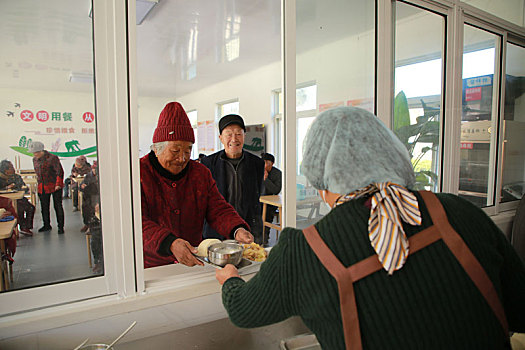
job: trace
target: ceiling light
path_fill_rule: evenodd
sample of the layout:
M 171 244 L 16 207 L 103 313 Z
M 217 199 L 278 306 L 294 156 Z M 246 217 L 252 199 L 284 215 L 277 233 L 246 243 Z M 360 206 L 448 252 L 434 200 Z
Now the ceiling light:
M 69 75 L 69 82 L 76 83 L 88 83 L 92 84 L 93 82 L 93 74 L 83 73 L 70 72 Z
M 151 10 L 157 5 L 160 0 L 136 0 L 136 24 L 138 25 L 142 24 L 142 23 Z M 91 19 L 92 17 L 92 7 L 90 7 L 89 16 Z

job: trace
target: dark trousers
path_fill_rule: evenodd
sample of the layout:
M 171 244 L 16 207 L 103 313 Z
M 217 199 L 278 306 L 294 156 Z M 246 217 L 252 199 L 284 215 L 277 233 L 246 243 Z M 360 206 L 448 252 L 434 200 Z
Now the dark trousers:
M 78 206 L 78 186 L 74 187 L 72 185 L 71 191 L 72 195 L 73 205 L 75 208 L 79 209 Z
M 277 210 L 277 206 L 267 205 L 265 221 L 272 224 L 274 216 Z M 268 227 L 264 226 L 264 244 L 268 244 L 268 242 L 270 231 L 270 227 Z
M 83 192 L 82 205 L 82 211 L 83 221 L 84 225 L 89 225 L 90 220 L 94 217 L 95 213 L 95 207 L 97 200 L 97 198 L 92 198 L 95 197 L 99 197 L 97 196 L 92 196 L 88 194 L 84 193 Z
M 64 198 L 68 198 L 69 196 L 69 190 L 71 183 L 71 178 L 68 178 L 64 180 L 63 196 Z
M 103 264 L 103 249 L 102 234 L 100 222 L 95 216 L 90 221 L 88 225 L 89 227 L 89 231 L 91 235 L 91 240 L 90 244 L 94 259 L 95 264 Z
M 53 203 L 56 215 L 57 220 L 57 224 L 59 228 L 64 228 L 64 212 L 62 204 L 62 191 L 61 189 L 51 193 L 45 193 L 39 194 L 39 198 L 41 203 L 41 209 L 44 227 L 51 227 L 50 220 L 50 201 L 51 195 L 53 198 Z
M 254 242 L 258 244 L 263 244 L 263 228 L 262 215 L 260 214 L 250 219 L 245 219 L 245 220 L 249 225 L 251 229 L 250 231 L 254 237 Z
M 35 211 L 35 206 L 31 202 L 30 203 L 26 197 L 21 199 L 17 200 L 18 221 L 22 230 L 27 230 L 33 228 L 33 219 Z

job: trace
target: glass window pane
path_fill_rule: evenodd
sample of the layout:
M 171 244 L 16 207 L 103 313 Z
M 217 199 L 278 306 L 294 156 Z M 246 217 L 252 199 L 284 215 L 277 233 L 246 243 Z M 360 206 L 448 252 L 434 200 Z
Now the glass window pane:
M 241 114 L 247 128 L 257 126 L 252 133 L 262 133 L 261 137 L 243 138 L 244 150 L 251 146 L 258 149 L 274 143 L 266 138 L 272 119 L 272 113 L 268 98 L 270 93 L 281 87 L 281 9 L 279 1 L 271 0 L 224 1 L 218 0 L 182 2 L 175 0 L 162 0 L 137 27 L 137 68 L 140 148 L 149 150 L 160 113 L 167 102 L 179 101 L 192 121 L 197 121 L 196 134 L 197 145 L 193 145 L 190 159 L 197 159 L 195 151 L 211 156 L 224 146 L 219 140 L 218 120 L 226 114 Z M 145 266 L 150 267 L 170 265 L 160 269 L 145 269 L 146 286 L 152 275 L 167 270 L 170 274 L 199 273 L 205 268 L 190 268 L 180 264 L 172 264 L 176 258 L 169 249 L 173 233 L 196 247 L 202 240 L 205 220 L 224 239 L 231 234 L 229 225 L 238 224 L 224 209 L 213 189 L 198 187 L 211 182 L 205 172 L 192 171 L 197 166 L 192 160 L 178 165 L 188 170 L 178 177 L 170 168 L 169 161 L 154 162 L 162 157 L 142 152 L 141 167 L 155 164 L 156 168 L 141 179 L 143 184 L 150 178 L 161 179 L 152 185 L 154 191 L 142 185 L 142 207 L 152 208 L 160 203 L 170 203 L 162 208 L 167 214 L 159 214 L 154 210 L 143 210 L 143 242 Z M 224 178 L 214 178 L 218 191 L 238 209 L 239 216 L 249 223 L 253 233 L 262 236 L 262 214 L 259 196 L 264 174 L 259 177 L 251 175 L 247 178 L 235 177 L 237 187 L 233 188 L 224 182 Z M 170 187 L 161 191 L 162 196 L 155 195 L 156 185 L 166 179 L 170 179 Z M 234 168 L 245 171 L 246 155 Z M 184 181 L 189 178 L 190 186 L 179 186 L 177 181 Z M 155 243 L 165 243 L 160 251 Z M 237 140 L 228 149 L 238 147 Z M 215 177 L 219 172 L 214 169 L 210 172 Z M 229 196 L 230 189 L 239 191 Z M 242 204 L 237 199 L 237 194 L 243 198 Z M 187 111 L 199 111 L 195 115 Z M 202 197 L 204 192 L 212 195 Z M 224 214 L 218 219 L 217 213 Z M 229 137 L 241 137 L 236 134 Z
M 438 189 L 438 178 L 440 174 L 440 152 L 439 145 L 443 106 L 441 106 L 441 95 L 443 88 L 442 76 L 443 66 L 443 47 L 445 28 L 445 22 L 443 16 L 409 5 L 396 1 L 395 54 L 395 83 L 394 116 L 393 130 L 408 149 L 416 175 L 416 188 L 421 190 L 425 189 L 434 191 Z M 425 39 L 415 40 L 414 34 Z
M 14 259 L 11 290 L 15 290 L 96 276 L 104 274 L 100 217 L 95 215 L 95 207 L 99 208 L 98 174 L 92 166 L 97 159 L 97 125 L 94 100 L 92 22 L 89 16 L 90 1 L 59 0 L 51 2 L 21 0 L 3 2 L 0 6 L 0 20 L 5 26 L 0 42 L 2 63 L 0 67 L 0 105 L 3 111 L 1 138 L 4 145 L 0 149 L 0 160 L 5 160 L 1 168 L 0 190 L 6 206 L 12 204 L 18 215 L 18 226 L 20 233 L 17 243 L 12 242 L 9 255 Z M 40 148 L 32 149 L 39 142 L 43 143 L 44 153 Z
M 465 198 L 481 208 L 494 204 L 493 198 L 495 179 L 495 159 L 497 120 L 497 113 L 493 107 L 498 94 L 493 89 L 496 58 L 495 48 L 499 36 L 465 24 L 464 32 L 463 77 L 462 108 L 460 164 L 459 195 Z
M 300 165 L 303 158 L 302 145 L 305 134 L 318 112 L 337 106 L 359 106 L 373 111 L 374 89 L 375 35 L 375 0 L 354 0 L 350 1 L 328 0 L 326 1 L 298 1 L 296 11 L 296 41 L 297 55 L 296 59 L 297 95 L 297 109 L 298 113 L 297 128 L 297 228 L 303 228 L 319 220 L 327 211 L 321 204 L 321 199 L 317 192 L 300 172 Z M 301 84 L 310 81 L 316 83 L 302 89 Z
M 303 111 L 312 110 L 316 109 L 317 95 L 317 86 L 315 85 L 305 87 L 296 89 L 296 111 L 298 112 Z
M 237 101 L 235 102 L 228 103 L 222 104 L 220 106 L 220 114 L 218 117 L 219 120 L 222 116 L 230 114 L 238 114 L 239 112 L 239 102 Z
M 525 48 L 510 43 L 507 44 L 506 65 L 506 74 L 505 97 L 504 122 L 503 165 L 503 172 L 501 200 L 503 202 L 518 200 L 525 194 Z
M 525 0 L 507 0 L 503 1 L 499 0 L 466 0 L 462 1 L 472 6 L 474 6 L 489 13 L 520 26 L 524 26 L 525 5 Z

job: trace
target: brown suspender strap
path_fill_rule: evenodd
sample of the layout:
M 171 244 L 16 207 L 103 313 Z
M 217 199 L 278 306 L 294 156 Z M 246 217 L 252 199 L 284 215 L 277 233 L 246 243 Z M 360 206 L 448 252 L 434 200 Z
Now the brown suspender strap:
M 430 213 L 434 225 L 437 226 L 443 240 L 472 280 L 483 296 L 497 317 L 505 333 L 508 334 L 508 326 L 507 321 L 502 304 L 492 282 L 479 262 L 463 240 L 452 227 L 448 221 L 444 210 L 441 204 L 437 198 L 433 193 L 426 191 L 419 191 Z
M 346 269 L 323 241 L 315 227 L 312 225 L 303 230 L 306 239 L 321 262 L 330 273 L 337 280 L 340 301 L 340 305 L 343 328 L 346 347 L 349 350 L 361 350 L 362 348 L 357 309 L 352 279 L 349 270 Z
M 492 283 L 484 270 L 468 247 L 449 223 L 441 203 L 433 193 L 426 191 L 420 191 L 434 224 L 409 238 L 410 255 L 442 238 L 445 243 L 480 291 L 500 322 L 504 331 L 508 334 L 508 326 L 502 305 Z M 303 230 L 306 239 L 312 249 L 323 265 L 336 280 L 338 284 L 343 331 L 347 350 L 362 350 L 362 344 L 353 283 L 383 268 L 375 254 L 354 264 L 346 269 L 322 239 L 313 224 Z
M 353 283 L 383 268 L 375 254 L 347 268 L 344 267 L 322 239 L 319 234 L 314 225 L 304 228 L 303 232 L 307 241 L 318 258 L 328 271 L 337 280 L 340 300 L 340 305 L 344 335 L 347 350 L 358 350 L 362 349 L 361 337 L 357 309 L 354 292 Z M 440 239 L 440 235 L 435 226 L 433 226 L 418 233 L 409 238 L 410 255 Z
M 365 277 L 382 269 L 383 267 L 377 257 L 377 253 L 354 264 L 348 267 L 351 272 L 353 283 Z M 417 233 L 409 238 L 409 255 L 414 253 L 427 246 L 435 242 L 441 238 L 440 234 L 436 227 L 430 227 Z

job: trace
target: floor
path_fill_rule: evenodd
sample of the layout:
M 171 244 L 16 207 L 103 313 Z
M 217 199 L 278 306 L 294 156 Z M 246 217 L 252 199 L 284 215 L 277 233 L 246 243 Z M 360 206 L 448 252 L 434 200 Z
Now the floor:
M 64 198 L 63 203 L 65 215 L 65 234 L 58 234 L 57 229 L 55 212 L 51 203 L 51 225 L 53 229 L 47 232 L 38 232 L 38 228 L 42 227 L 41 210 L 39 202 L 37 205 L 33 222 L 33 237 L 20 234 L 14 259 L 13 270 L 13 282 L 10 290 L 19 289 L 95 276 L 88 264 L 88 255 L 87 251 L 85 234 L 79 231 L 83 225 L 80 211 L 73 212 L 72 199 Z

